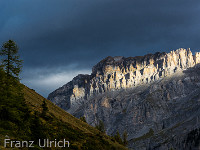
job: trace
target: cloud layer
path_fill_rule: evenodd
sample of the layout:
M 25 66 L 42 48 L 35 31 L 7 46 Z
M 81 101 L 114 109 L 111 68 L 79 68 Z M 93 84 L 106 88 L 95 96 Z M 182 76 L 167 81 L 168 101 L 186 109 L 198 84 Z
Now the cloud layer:
M 24 61 L 24 71 L 22 75 L 22 81 L 29 82 L 30 87 L 37 88 L 39 93 L 45 95 L 51 90 L 45 90 L 40 84 L 40 77 L 42 74 L 51 89 L 56 89 L 55 83 L 48 79 L 51 70 L 53 74 L 56 69 L 62 70 L 61 73 L 66 74 L 66 81 L 62 81 L 64 84 L 73 77 L 68 72 L 80 70 L 90 70 L 92 66 L 102 59 L 108 56 L 130 56 L 143 55 L 149 53 L 154 53 L 158 51 L 168 51 L 182 47 L 194 49 L 195 51 L 200 49 L 200 36 L 199 32 L 200 28 L 200 0 L 194 0 L 191 2 L 187 0 L 169 0 L 165 1 L 157 0 L 96 0 L 43 0 L 18 0 L 16 1 L 10 0 L 0 1 L 0 41 L 1 43 L 11 38 L 17 42 L 20 48 L 20 52 L 21 56 Z M 58 74 L 53 77 L 61 79 Z M 40 70 L 36 74 L 34 70 Z M 68 66 L 72 66 L 69 70 Z
M 92 72 L 89 70 L 67 70 L 69 69 L 61 70 L 63 71 L 54 68 L 54 69 L 48 71 L 49 73 L 46 72 L 46 71 L 38 69 L 33 72 L 33 70 L 27 70 L 23 73 L 24 77 L 24 78 L 22 81 L 22 83 L 38 92 L 38 93 L 42 93 L 43 96 L 47 97 L 49 93 L 62 86 L 73 79 L 73 78 L 79 74 L 89 74 Z

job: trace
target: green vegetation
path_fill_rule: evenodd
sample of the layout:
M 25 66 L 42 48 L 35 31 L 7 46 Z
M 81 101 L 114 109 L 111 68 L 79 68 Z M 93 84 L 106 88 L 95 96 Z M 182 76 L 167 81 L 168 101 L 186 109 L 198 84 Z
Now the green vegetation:
M 59 133 L 63 138 L 68 139 L 69 137 L 70 144 L 70 148 L 73 149 L 103 149 L 107 150 L 112 149 L 118 149 L 120 150 L 127 149 L 115 141 L 112 141 L 110 137 L 91 126 L 81 120 L 74 117 L 55 105 L 47 99 L 46 102 L 48 109 L 47 115 L 52 117 L 46 119 L 40 118 L 46 126 L 49 126 L 49 130 L 50 129 L 54 128 L 53 133 Z M 38 94 L 33 90 L 30 89 L 26 87 L 24 87 L 24 95 L 27 103 L 33 111 L 37 111 L 39 114 L 42 113 L 42 109 L 41 105 L 43 104 L 43 100 L 44 98 Z M 48 129 L 47 130 L 49 133 Z
M 115 135 L 114 134 L 113 139 L 117 142 L 121 144 L 123 144 L 123 142 L 120 136 L 119 131 L 118 130 Z
M 81 150 L 85 149 L 90 150 L 96 149 L 101 150 L 122 150 L 127 148 L 114 141 L 112 141 L 110 137 L 84 122 L 74 117 L 55 105 L 51 102 L 38 94 L 36 92 L 21 84 L 20 84 L 18 76 L 21 70 L 19 58 L 17 55 L 16 46 L 13 42 L 9 40 L 8 44 L 4 44 L 1 54 L 6 50 L 14 51 L 10 53 L 4 53 L 3 57 L 4 56 L 10 56 L 6 58 L 11 58 L 12 62 L 13 63 L 3 63 L 9 61 L 3 61 L 6 59 L 2 59 L 0 70 L 0 149 L 4 149 L 3 145 L 3 141 L 7 135 L 10 139 L 22 141 L 23 140 L 34 140 L 36 145 L 34 149 L 46 149 L 44 148 L 38 148 L 37 143 L 38 139 L 62 140 L 65 139 L 70 142 L 70 147 L 66 149 Z M 8 67 L 9 65 L 13 65 L 12 67 Z M 55 147 L 50 149 L 56 149 Z M 12 55 L 15 59 L 11 57 Z
M 126 146 L 127 146 L 128 142 L 127 140 L 128 136 L 127 131 L 124 131 L 123 136 L 123 145 Z
M 140 137 L 133 139 L 134 142 L 141 140 L 145 140 L 145 139 L 149 138 L 154 135 L 154 132 L 152 128 L 150 128 L 149 132 L 145 134 Z
M 30 127 L 29 129 L 31 116 L 28 106 L 26 105 L 23 93 L 23 86 L 19 83 L 19 79 L 18 76 L 21 70 L 21 60 L 19 60 L 19 56 L 17 55 L 18 49 L 16 45 L 13 41 L 9 40 L 9 41 L 4 43 L 0 52 L 1 57 L 2 56 L 0 68 L 0 130 L 2 135 L 4 134 L 12 136 L 18 135 L 19 139 L 24 138 L 28 138 L 31 133 L 30 132 Z
M 95 128 L 99 130 L 100 132 L 105 133 L 105 128 L 104 124 L 102 120 L 99 120 L 98 124 L 95 125 Z
M 127 140 L 128 134 L 127 136 L 127 131 L 124 131 L 122 137 L 122 139 L 119 133 L 119 131 L 117 131 L 115 135 L 111 137 L 113 141 L 120 143 L 122 145 L 127 146 L 128 142 Z
M 48 109 L 46 102 L 46 100 L 44 98 L 42 105 L 41 104 L 42 109 L 42 113 L 41 116 L 43 117 L 47 117 L 47 113 Z
M 83 117 L 80 117 L 80 120 L 87 123 L 86 120 L 85 116 L 81 116 Z
M 10 40 L 6 42 L 5 42 L 2 47 L 0 52 L 0 56 L 2 56 L 1 66 L 3 67 L 6 73 L 7 77 L 12 75 L 13 76 L 17 76 L 17 78 L 20 72 L 21 72 L 22 64 L 22 60 L 19 59 L 18 51 L 18 47 L 14 41 Z

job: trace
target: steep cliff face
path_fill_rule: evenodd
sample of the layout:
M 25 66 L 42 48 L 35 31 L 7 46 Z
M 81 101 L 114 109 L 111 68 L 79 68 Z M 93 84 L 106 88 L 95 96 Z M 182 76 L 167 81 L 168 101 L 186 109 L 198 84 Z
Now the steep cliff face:
M 195 128 L 198 128 L 200 112 L 198 108 L 200 104 L 199 99 L 200 101 L 200 76 L 198 64 L 200 63 L 200 53 L 196 53 L 193 56 L 190 49 L 180 49 L 167 53 L 160 53 L 150 54 L 143 56 L 125 58 L 123 57 L 108 57 L 101 61 L 93 67 L 91 75 L 79 75 L 70 82 L 50 94 L 48 98 L 56 104 L 70 113 L 77 117 L 84 116 L 89 124 L 94 125 L 100 120 L 104 122 L 107 134 L 113 134 L 118 130 L 121 134 L 126 130 L 128 133 L 129 147 L 134 147 L 139 149 L 153 148 L 164 149 L 172 147 L 185 148 L 189 148 L 191 145 L 184 145 L 179 143 L 186 141 L 188 133 Z M 171 140 L 176 138 L 176 141 Z
M 153 82 L 180 71 L 192 67 L 200 62 L 200 53 L 196 53 L 193 57 L 191 50 L 181 49 L 167 53 L 160 53 L 150 54 L 143 56 L 131 57 L 127 58 L 121 57 L 108 57 L 103 60 L 93 67 L 91 75 L 79 75 L 70 82 L 50 94 L 48 98 L 58 105 L 62 108 L 68 111 L 73 114 L 75 113 L 76 109 L 78 109 L 80 104 L 90 97 L 95 94 L 102 93 L 109 91 L 114 91 L 122 89 L 128 89 L 133 88 L 139 85 L 144 84 L 153 83 Z

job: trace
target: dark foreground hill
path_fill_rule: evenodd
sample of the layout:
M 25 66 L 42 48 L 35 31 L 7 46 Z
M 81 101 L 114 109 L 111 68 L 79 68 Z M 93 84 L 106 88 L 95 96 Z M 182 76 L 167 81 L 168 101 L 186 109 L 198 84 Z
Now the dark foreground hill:
M 101 150 L 122 150 L 126 148 L 119 144 L 103 133 L 93 127 L 69 114 L 40 95 L 33 90 L 23 85 L 23 90 L 25 101 L 28 107 L 27 112 L 22 112 L 20 106 L 19 108 L 17 104 L 19 114 L 29 114 L 23 126 L 23 118 L 19 118 L 13 121 L 6 119 L 0 118 L 0 149 L 5 149 L 3 145 L 4 145 L 4 139 L 8 138 L 12 140 L 36 140 L 40 138 L 47 138 L 51 140 L 56 140 L 54 139 L 60 140 L 64 139 L 68 140 L 70 144 L 69 148 L 67 146 L 66 149 L 73 149 L 73 150 L 78 149 L 82 150 L 87 149 L 91 150 L 96 149 Z M 44 100 L 47 104 L 48 110 L 45 115 L 42 115 L 43 109 L 42 105 Z M 39 148 L 35 142 L 35 147 L 30 149 L 46 149 L 44 148 Z M 48 149 L 56 149 L 54 148 L 45 148 Z M 20 120 L 21 124 L 16 120 Z M 13 148 L 16 149 L 21 149 L 19 148 Z M 24 149 L 29 149 L 27 148 L 21 148 Z M 3 107 L 3 104 L 0 106 Z M 17 116 L 14 117 L 17 118 Z

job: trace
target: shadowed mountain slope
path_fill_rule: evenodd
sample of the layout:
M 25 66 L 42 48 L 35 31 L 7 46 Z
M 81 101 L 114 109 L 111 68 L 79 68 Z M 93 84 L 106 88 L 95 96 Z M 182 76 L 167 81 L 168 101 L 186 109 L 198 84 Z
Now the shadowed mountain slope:
M 199 120 L 200 114 L 200 65 L 200 53 L 198 52 L 193 55 L 190 49 L 181 49 L 167 53 L 161 53 L 149 54 L 144 56 L 124 58 L 125 57 L 108 57 L 98 63 L 93 68 L 92 75 L 79 75 L 70 82 L 64 85 L 50 94 L 48 98 L 57 105 L 64 109 L 76 117 L 85 116 L 87 122 L 93 126 L 100 120 L 104 122 L 106 128 L 106 132 L 110 135 L 115 134 L 118 130 L 121 136 L 125 130 L 128 134 L 129 148 L 138 150 L 155 149 L 165 150 L 168 149 L 198 149 L 200 136 L 199 132 L 200 124 Z

